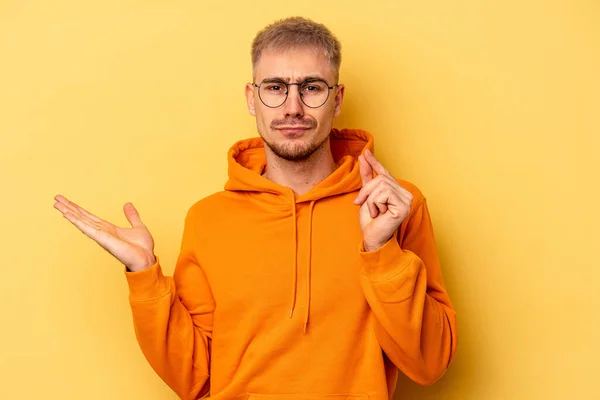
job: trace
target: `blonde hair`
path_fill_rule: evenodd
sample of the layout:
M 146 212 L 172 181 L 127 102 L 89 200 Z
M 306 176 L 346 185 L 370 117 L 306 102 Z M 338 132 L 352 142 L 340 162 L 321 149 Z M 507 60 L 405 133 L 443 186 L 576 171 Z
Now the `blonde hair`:
M 302 17 L 289 17 L 277 21 L 267 26 L 260 31 L 253 40 L 251 54 L 252 58 L 253 76 L 257 64 L 264 50 L 276 51 L 296 47 L 311 46 L 321 48 L 326 56 L 329 60 L 334 72 L 334 78 L 337 83 L 341 61 L 341 45 L 338 40 L 325 25 L 317 23 L 309 19 Z

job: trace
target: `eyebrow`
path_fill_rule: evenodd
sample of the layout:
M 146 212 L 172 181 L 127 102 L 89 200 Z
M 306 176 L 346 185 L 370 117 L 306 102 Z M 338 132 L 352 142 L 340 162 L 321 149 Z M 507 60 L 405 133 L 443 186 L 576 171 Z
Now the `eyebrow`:
M 289 83 L 291 78 L 287 77 L 285 78 L 281 77 L 276 76 L 272 77 L 264 78 L 262 82 L 268 83 L 277 82 L 282 82 Z M 321 80 L 325 81 L 325 78 L 317 75 L 310 75 L 308 76 L 303 76 L 299 77 L 296 79 L 296 83 L 300 83 L 309 80 Z

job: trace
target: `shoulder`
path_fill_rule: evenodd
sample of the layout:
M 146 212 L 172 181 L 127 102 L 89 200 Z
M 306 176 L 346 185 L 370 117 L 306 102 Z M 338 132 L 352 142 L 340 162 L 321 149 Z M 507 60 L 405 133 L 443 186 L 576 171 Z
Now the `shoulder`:
M 220 213 L 228 208 L 229 203 L 233 200 L 231 192 L 223 191 L 219 191 L 203 198 L 197 201 L 190 206 L 187 212 L 187 219 L 200 219 L 205 220 L 217 217 Z

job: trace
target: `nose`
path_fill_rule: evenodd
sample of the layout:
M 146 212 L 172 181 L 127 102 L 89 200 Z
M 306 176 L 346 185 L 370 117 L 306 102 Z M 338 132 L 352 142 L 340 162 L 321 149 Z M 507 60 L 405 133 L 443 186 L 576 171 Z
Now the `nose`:
M 303 104 L 301 100 L 299 90 L 299 86 L 295 85 L 289 85 L 288 90 L 288 95 L 286 100 L 284 104 L 284 113 L 286 117 L 303 117 L 304 113 L 304 109 Z

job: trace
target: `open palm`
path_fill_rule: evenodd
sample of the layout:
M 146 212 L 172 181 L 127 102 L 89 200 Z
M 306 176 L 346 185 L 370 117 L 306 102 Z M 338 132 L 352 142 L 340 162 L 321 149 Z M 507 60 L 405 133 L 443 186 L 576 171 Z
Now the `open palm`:
M 154 242 L 151 234 L 142 222 L 136 209 L 131 203 L 127 203 L 123 208 L 126 217 L 132 228 L 121 228 L 94 215 L 60 195 L 56 195 L 54 207 L 67 219 L 82 232 L 96 242 L 126 266 L 130 271 L 138 271 L 149 268 L 155 263 L 154 248 Z

